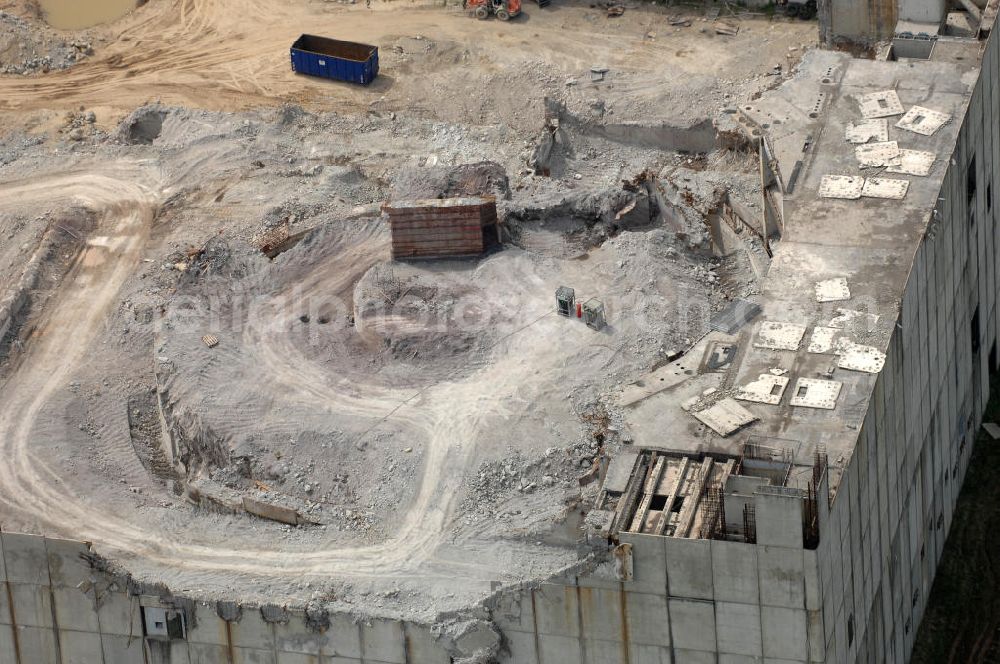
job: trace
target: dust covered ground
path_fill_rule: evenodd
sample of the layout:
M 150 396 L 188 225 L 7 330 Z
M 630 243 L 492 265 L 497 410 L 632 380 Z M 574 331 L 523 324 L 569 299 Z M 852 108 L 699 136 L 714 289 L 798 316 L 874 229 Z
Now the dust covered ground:
M 144 580 L 163 581 L 176 591 L 254 600 L 324 603 L 337 609 L 429 619 L 473 605 L 496 587 L 549 576 L 579 561 L 579 524 L 595 492 L 600 455 L 628 440 L 609 395 L 704 335 L 710 313 L 755 290 L 759 246 L 718 257 L 705 219 L 728 198 L 751 212 L 759 207 L 756 154 L 746 144 L 719 148 L 712 122 L 727 109 L 779 83 L 815 38 L 815 24 L 744 15 L 737 36 L 717 35 L 703 8 L 631 6 L 616 20 L 585 4 L 558 2 L 508 23 L 474 21 L 457 8 L 373 4 L 372 9 L 321 2 L 153 0 L 117 23 L 87 31 L 89 54 L 66 67 L 0 76 L 0 443 L 9 462 L 0 467 L 0 506 L 4 526 L 93 541 L 99 552 Z M 502 246 L 475 260 L 392 262 L 381 203 L 392 198 L 495 194 L 503 223 Z M 288 45 L 304 30 L 380 45 L 382 74 L 369 89 L 295 76 L 288 69 Z M 555 314 L 554 290 L 562 284 L 606 303 L 609 326 L 600 332 Z M 245 498 L 299 514 L 297 526 L 245 513 Z M 21 3 L 1 3 L 34 40 L 49 34 Z M 589 80 L 595 64 L 610 70 L 600 83 Z

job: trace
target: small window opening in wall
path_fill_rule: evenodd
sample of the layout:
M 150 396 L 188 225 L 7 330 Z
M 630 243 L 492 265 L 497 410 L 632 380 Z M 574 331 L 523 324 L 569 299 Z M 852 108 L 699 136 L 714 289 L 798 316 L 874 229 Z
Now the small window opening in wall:
M 854 625 L 854 617 L 852 613 L 848 618 L 847 626 L 848 640 L 848 646 L 852 645 L 854 637 L 855 626 Z
M 979 307 L 977 306 L 973 313 L 970 323 L 971 347 L 973 355 L 978 354 L 980 347 L 980 343 L 979 339 L 980 335 L 980 328 Z
M 925 544 L 922 544 L 920 551 L 920 558 L 923 560 L 925 557 Z
M 971 207 L 974 200 L 977 188 L 976 169 L 976 158 L 974 154 L 968 165 L 966 176 L 966 185 L 967 201 Z

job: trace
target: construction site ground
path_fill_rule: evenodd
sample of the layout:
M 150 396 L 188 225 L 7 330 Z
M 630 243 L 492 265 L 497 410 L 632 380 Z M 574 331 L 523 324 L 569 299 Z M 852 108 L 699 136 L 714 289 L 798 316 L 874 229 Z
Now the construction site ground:
M 458 7 L 259 0 L 152 0 L 117 23 L 53 37 L 24 1 L 0 2 L 20 41 L 1 43 L 0 79 L 0 304 L 17 302 L 0 347 L 0 507 L 3 528 L 90 540 L 101 554 L 143 580 L 164 582 L 175 591 L 265 601 L 322 602 L 343 610 L 431 618 L 470 606 L 501 584 L 543 578 L 577 562 L 578 523 L 598 487 L 588 481 L 602 449 L 628 438 L 609 396 L 703 336 L 711 313 L 756 290 L 756 277 L 746 256 L 714 257 L 697 206 L 726 192 L 752 209 L 759 199 L 756 154 L 714 149 L 711 121 L 784 80 L 816 38 L 816 24 L 710 6 L 626 5 L 625 15 L 609 19 L 605 8 L 561 0 L 508 22 L 474 20 Z M 478 259 L 393 263 L 380 204 L 389 198 L 494 193 L 505 222 L 503 248 Z M 382 72 L 369 88 L 298 76 L 290 72 L 288 47 L 303 31 L 379 45 Z M 683 228 L 652 212 L 636 221 L 633 183 L 646 176 L 686 191 L 695 220 Z M 562 284 L 605 302 L 610 326 L 601 332 L 555 314 L 554 291 Z M 35 68 L 27 52 L 52 42 L 86 43 L 70 61 Z M 301 514 L 301 525 L 290 525 L 231 510 L 244 497 Z M 544 176 L 530 164 L 555 119 L 560 127 Z M 167 461 L 163 440 L 179 444 L 182 467 Z M 720 34 L 714 17 L 720 14 L 738 33 Z M 607 70 L 600 82 L 591 81 L 591 68 Z

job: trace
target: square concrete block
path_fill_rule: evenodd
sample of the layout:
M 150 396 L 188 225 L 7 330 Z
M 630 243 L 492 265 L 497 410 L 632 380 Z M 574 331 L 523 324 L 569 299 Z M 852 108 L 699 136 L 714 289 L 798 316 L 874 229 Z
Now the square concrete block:
M 713 571 L 714 596 L 716 600 L 755 604 L 759 603 L 758 559 L 758 547 L 742 543 L 711 540 L 711 552 Z
M 330 616 L 330 627 L 326 633 L 330 640 L 326 650 L 325 654 L 351 659 L 361 659 L 361 627 L 348 615 L 333 612 Z
M 101 598 L 101 605 L 98 610 L 98 614 L 102 633 L 111 635 L 132 636 L 142 636 L 143 632 L 138 598 L 134 598 L 124 593 L 113 593 L 107 592 Z
M 806 623 L 806 611 L 802 610 L 765 606 L 760 609 L 763 635 L 763 649 L 765 657 L 805 661 L 808 655 Z
M 226 646 L 229 644 L 229 639 L 226 622 L 219 617 L 214 607 L 210 605 L 198 604 L 195 609 L 195 619 L 192 623 L 187 625 L 187 641 L 191 643 Z M 263 622 L 259 620 L 259 612 L 251 608 L 243 613 L 242 619 L 246 619 L 248 613 L 256 614 L 258 621 L 253 624 L 259 626 Z M 236 644 L 236 630 L 238 622 L 232 622 L 233 644 Z
M 538 660 L 535 653 L 535 638 L 534 634 L 523 632 L 505 632 L 504 636 L 506 640 L 507 646 L 511 654 L 511 664 L 539 664 Z
M 764 664 L 765 660 L 761 657 L 745 655 L 725 654 L 719 654 L 719 664 Z
M 18 627 L 18 642 L 21 654 L 21 661 L 42 664 L 58 664 L 55 637 L 51 628 L 29 627 Z
M 633 644 L 630 649 L 630 664 L 673 664 L 673 659 L 671 649 L 666 647 Z
M 763 656 L 762 642 L 760 605 L 716 602 L 716 626 L 719 652 L 759 656 Z
M 96 611 L 92 593 L 85 593 L 76 588 L 54 587 L 51 592 L 55 603 L 56 618 L 60 629 L 95 633 L 99 631 L 98 615 Z
M 630 664 L 629 657 L 628 648 L 624 642 L 620 639 L 614 641 L 590 639 L 585 639 L 585 646 L 586 657 L 585 662 L 588 664 Z
M 499 599 L 497 605 L 491 613 L 494 620 L 504 634 L 508 631 L 517 631 L 526 632 L 535 630 L 531 602 L 531 591 L 504 593 Z
M 60 630 L 60 641 L 62 656 L 62 664 L 91 664 L 102 661 L 103 650 L 99 634 L 83 632 Z
M 579 635 L 579 616 L 578 612 L 576 588 L 551 584 L 544 584 L 534 591 L 534 609 L 536 613 L 537 630 L 541 634 L 575 637 Z
M 602 640 L 621 641 L 623 637 L 624 623 L 623 625 L 624 598 L 619 590 L 587 588 L 577 588 L 583 633 L 587 638 Z
M 13 601 L 13 614 L 18 625 L 34 627 L 52 627 L 52 612 L 49 588 L 45 586 L 9 583 L 8 587 Z
M 667 600 L 666 596 L 640 593 L 626 593 L 627 623 L 630 640 L 634 644 L 640 644 L 660 646 L 670 646 L 669 618 L 667 611 Z
M 794 496 L 766 495 L 755 495 L 754 500 L 756 515 L 757 543 L 763 545 L 771 545 L 802 549 L 802 500 Z
M 412 624 L 406 624 L 405 630 L 407 662 L 418 662 L 430 664 L 451 664 L 451 658 L 442 645 L 431 633 L 429 628 Z
M 759 553 L 760 602 L 763 605 L 797 608 L 805 608 L 805 581 L 802 549 L 790 549 L 778 547 L 760 546 Z
M 172 657 L 171 664 L 185 664 L 190 658 L 190 664 L 214 664 L 221 662 L 228 664 L 229 652 L 227 647 L 213 644 L 202 644 L 174 642 L 169 644 L 172 649 L 171 653 Z M 177 646 L 186 646 L 186 653 L 185 648 Z M 155 645 L 150 642 L 150 646 Z
M 38 536 L 6 533 L 1 533 L 0 538 L 2 542 L 6 568 L 7 580 L 14 582 L 39 585 L 49 585 L 49 577 L 47 559 L 44 539 Z
M 717 657 L 716 653 L 712 652 L 678 649 L 674 650 L 676 664 L 717 664 Z
M 196 646 L 190 645 L 184 641 L 145 641 L 144 650 L 147 654 L 147 662 L 156 662 L 160 664 L 202 664 L 213 661 L 207 656 L 197 659 L 193 653 Z
M 667 582 L 670 596 L 700 599 L 714 599 L 711 547 L 711 540 L 688 539 L 663 537 L 667 571 Z
M 9 625 L 0 625 L 0 654 L 3 654 L 5 658 L 3 662 L 15 662 L 13 656 L 8 654 L 15 652 L 14 638 L 13 631 L 15 628 Z
M 234 648 L 234 660 L 233 664 L 278 664 L 275 654 L 272 650 L 266 650 L 250 648 Z M 228 660 L 220 660 L 223 664 Z
M 405 664 L 404 636 L 401 622 L 386 620 L 373 620 L 362 624 L 363 651 L 365 660 L 375 660 L 389 664 Z
M 142 637 L 131 638 L 124 636 L 103 634 L 101 638 L 104 657 L 103 664 L 146 664 L 143 655 L 144 646 Z
M 5 585 L 0 585 L 0 625 L 8 625 L 13 621 L 11 620 L 9 603 Z
M 91 553 L 90 547 L 80 541 L 46 538 L 45 543 L 49 568 L 50 582 L 53 587 L 75 587 L 82 582 L 91 580 L 93 576 L 93 571 L 85 556 Z
M 579 639 L 569 637 L 549 635 L 540 635 L 538 643 L 540 664 L 578 664 L 583 662 Z
M 670 620 L 675 648 L 716 652 L 716 632 L 714 603 L 706 601 L 676 599 L 670 598 L 669 603 Z
M 253 608 L 244 608 L 240 620 L 231 623 L 232 644 L 236 647 L 251 649 L 272 650 L 274 646 L 274 633 L 273 624 L 264 621 L 260 611 Z M 225 634 L 225 622 L 213 612 L 201 610 L 198 615 L 208 614 L 205 618 L 207 625 L 216 624 L 215 628 L 207 631 L 217 634 Z
M 274 627 L 276 648 L 279 653 L 293 653 L 314 655 L 325 654 L 330 651 L 327 648 L 331 641 L 328 631 L 320 633 L 309 630 L 306 626 L 300 614 L 293 613 L 291 620 L 287 623 L 275 623 Z
M 631 543 L 633 547 L 633 580 L 625 583 L 625 590 L 657 594 L 665 592 L 666 584 L 666 566 L 664 544 L 664 537 L 631 533 L 620 533 L 620 542 L 625 543 Z

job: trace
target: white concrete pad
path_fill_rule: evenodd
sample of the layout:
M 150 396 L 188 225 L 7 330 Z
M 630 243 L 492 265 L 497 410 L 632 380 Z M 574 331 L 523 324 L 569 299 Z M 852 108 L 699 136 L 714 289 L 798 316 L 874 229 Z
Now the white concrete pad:
M 886 355 L 873 347 L 854 343 L 848 343 L 843 347 L 838 366 L 843 369 L 859 371 L 875 374 L 879 373 L 885 365 Z
M 824 198 L 847 199 L 851 200 L 856 199 L 861 197 L 865 179 L 859 176 L 833 175 L 823 175 L 819 190 L 819 197 Z
M 875 198 L 881 198 L 897 200 L 902 200 L 905 196 L 908 190 L 909 183 L 907 180 L 884 178 L 869 178 L 864 182 L 862 194 L 864 197 Z
M 820 303 L 849 300 L 851 296 L 846 277 L 838 277 L 831 279 L 822 281 L 815 283 L 815 295 L 816 301 Z
M 1000 440 L 1000 426 L 994 423 L 986 422 L 982 424 L 984 429 L 990 436 L 992 440 Z
M 855 147 L 855 154 L 861 168 L 882 168 L 900 164 L 900 150 L 896 141 L 887 141 L 885 142 L 868 143 Z
M 929 136 L 934 134 L 939 128 L 948 122 L 952 117 L 948 114 L 918 106 L 914 106 L 896 123 L 896 127 L 920 134 Z
M 778 350 L 789 350 L 794 351 L 798 349 L 806 330 L 805 326 L 790 323 L 770 321 L 763 321 L 754 341 L 754 347 Z
M 901 149 L 900 152 L 899 164 L 888 167 L 886 172 L 890 173 L 905 174 L 917 176 L 928 176 L 936 157 L 935 153 L 924 151 Z
M 744 426 L 758 419 L 755 415 L 741 406 L 733 398 L 724 398 L 708 408 L 692 414 L 696 418 L 721 436 L 728 436 Z
M 895 90 L 886 90 L 859 95 L 857 98 L 862 114 L 866 119 L 883 118 L 903 114 L 904 110 L 902 105 Z
M 836 408 L 836 402 L 842 387 L 842 383 L 837 381 L 803 378 L 799 378 L 795 385 L 791 400 L 791 406 L 797 406 L 831 410 Z
M 758 379 L 736 389 L 735 398 L 740 400 L 775 405 L 779 404 L 785 389 L 789 381 L 787 377 L 771 374 L 760 374 Z
M 862 144 L 870 142 L 868 141 L 882 142 L 888 141 L 888 122 L 884 119 L 873 119 L 871 120 L 866 120 L 856 123 L 849 123 L 846 130 L 846 137 L 847 141 L 853 144 Z

